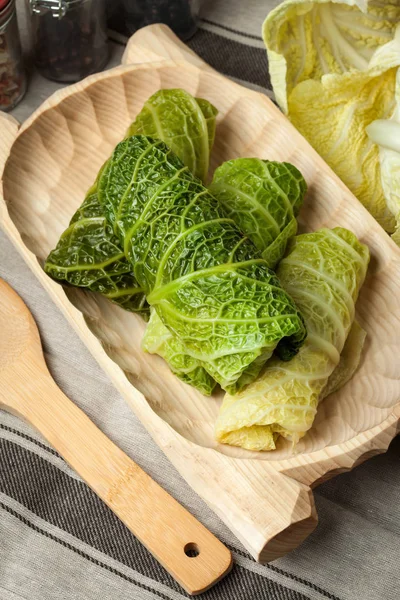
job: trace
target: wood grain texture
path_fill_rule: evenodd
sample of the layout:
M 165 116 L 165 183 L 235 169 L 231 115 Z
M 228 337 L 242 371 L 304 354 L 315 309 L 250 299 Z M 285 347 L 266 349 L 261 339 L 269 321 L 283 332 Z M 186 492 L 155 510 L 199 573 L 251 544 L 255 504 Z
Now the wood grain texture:
M 398 431 L 400 415 L 400 373 L 397 363 L 400 347 L 400 315 L 396 309 L 400 291 L 400 250 L 268 98 L 242 87 L 215 73 L 182 45 L 165 26 L 151 26 L 136 33 L 127 46 L 123 62 L 135 60 L 140 64 L 122 67 L 91 77 L 52 96 L 22 127 L 12 147 L 3 178 L 5 204 L 1 205 L 3 226 L 65 315 L 162 449 L 188 482 L 229 526 L 258 561 L 269 561 L 297 546 L 317 525 L 311 487 L 331 475 L 348 469 L 376 453 L 384 451 Z M 359 371 L 343 389 L 320 404 L 315 424 L 293 453 L 290 443 L 281 442 L 277 452 L 258 454 L 215 444 L 213 428 L 221 397 L 206 398 L 177 379 L 159 357 L 145 354 L 139 349 L 145 323 L 102 298 L 76 289 L 64 290 L 48 278 L 40 267 L 79 204 L 99 169 L 149 96 L 161 88 L 181 87 L 194 95 L 206 98 L 219 108 L 216 139 L 211 159 L 211 171 L 223 161 L 240 156 L 252 156 L 292 162 L 302 171 L 310 188 L 300 222 L 305 230 L 338 225 L 350 228 L 371 249 L 372 261 L 357 307 L 358 318 L 368 335 Z M 154 62 L 163 53 L 167 58 Z
M 0 406 L 24 418 L 40 431 L 53 446 L 183 587 L 191 594 L 198 594 L 208 589 L 223 577 L 231 568 L 232 560 L 230 551 L 197 520 L 100 431 L 81 410 L 66 397 L 53 380 L 44 361 L 39 334 L 34 321 L 26 305 L 8 284 L 0 279 Z M 188 556 L 187 551 L 192 548 L 198 550 L 198 556 Z

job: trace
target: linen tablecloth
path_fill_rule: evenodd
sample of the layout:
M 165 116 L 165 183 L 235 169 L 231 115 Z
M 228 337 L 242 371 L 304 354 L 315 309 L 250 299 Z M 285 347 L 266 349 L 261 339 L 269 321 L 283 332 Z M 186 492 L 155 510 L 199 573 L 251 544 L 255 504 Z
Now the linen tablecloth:
M 352 472 L 337 477 L 319 487 L 314 494 L 320 521 L 318 528 L 296 551 L 266 566 L 257 565 L 233 535 L 186 484 L 154 443 L 29 270 L 4 234 L 0 233 L 0 276 L 10 283 L 28 304 L 40 328 L 46 359 L 54 378 L 66 394 L 116 443 L 232 549 L 235 563 L 232 573 L 203 596 L 204 600 L 324 600 L 396 600 L 400 598 L 400 438 L 395 439 L 386 454 L 372 459 Z M 124 600 L 130 598 L 138 600 L 179 600 L 187 596 L 180 587 L 66 464 L 38 433 L 16 417 L 0 411 L 0 600 Z M 199 30 L 189 43 L 190 47 L 214 67 L 232 78 L 270 95 L 267 60 L 260 34 L 262 20 L 275 2 L 270 0 L 213 0 L 204 6 Z M 13 113 L 21 121 L 59 85 L 44 80 L 37 73 L 32 79 L 27 97 Z M 114 45 L 111 66 L 119 62 L 124 47 Z

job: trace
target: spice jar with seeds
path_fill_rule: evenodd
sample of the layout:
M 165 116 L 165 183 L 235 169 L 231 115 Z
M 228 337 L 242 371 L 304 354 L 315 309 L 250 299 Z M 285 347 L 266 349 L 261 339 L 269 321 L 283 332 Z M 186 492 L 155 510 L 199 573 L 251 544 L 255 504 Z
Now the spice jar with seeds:
M 26 79 L 22 59 L 22 54 L 15 7 L 15 0 L 0 0 L 0 110 L 6 111 L 10 110 L 20 101 L 24 94 L 26 89 Z
M 102 70 L 108 61 L 109 53 L 106 24 L 105 5 L 105 0 L 29 0 L 31 14 L 35 64 L 42 75 L 49 79 L 61 82 L 75 82 L 95 72 Z

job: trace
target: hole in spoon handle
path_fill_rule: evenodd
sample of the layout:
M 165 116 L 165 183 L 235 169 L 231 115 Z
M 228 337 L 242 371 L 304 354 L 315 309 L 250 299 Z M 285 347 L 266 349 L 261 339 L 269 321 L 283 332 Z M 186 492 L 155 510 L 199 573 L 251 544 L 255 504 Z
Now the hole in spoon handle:
M 196 558 L 200 553 L 200 549 L 198 545 L 194 542 L 190 542 L 185 545 L 184 549 L 185 555 L 191 558 Z

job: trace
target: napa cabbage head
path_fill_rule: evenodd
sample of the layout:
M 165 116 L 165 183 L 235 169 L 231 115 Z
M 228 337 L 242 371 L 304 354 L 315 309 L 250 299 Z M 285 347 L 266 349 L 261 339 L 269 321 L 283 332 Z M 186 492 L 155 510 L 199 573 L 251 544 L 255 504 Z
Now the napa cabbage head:
M 395 107 L 395 84 L 397 68 L 400 64 L 400 3 L 396 0 L 349 0 L 345 2 L 286 0 L 268 15 L 263 27 L 263 36 L 268 51 L 271 79 L 277 102 L 293 123 L 383 227 L 389 232 L 394 232 L 396 221 L 387 192 L 382 185 L 379 147 L 369 138 L 366 128 L 373 120 L 390 118 Z

